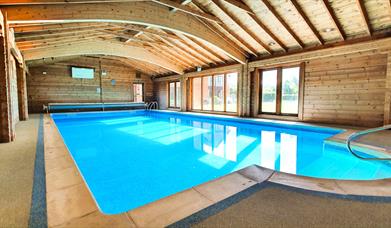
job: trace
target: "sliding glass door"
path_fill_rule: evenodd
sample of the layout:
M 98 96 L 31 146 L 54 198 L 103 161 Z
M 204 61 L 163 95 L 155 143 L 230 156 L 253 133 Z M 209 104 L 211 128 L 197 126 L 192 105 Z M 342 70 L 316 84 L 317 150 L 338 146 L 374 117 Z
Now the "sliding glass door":
M 191 83 L 192 87 L 192 109 L 202 111 L 225 112 L 231 112 L 233 113 L 237 112 L 237 97 L 238 77 L 238 73 L 234 72 L 232 73 L 224 74 L 220 74 L 209 76 L 197 77 L 193 78 Z

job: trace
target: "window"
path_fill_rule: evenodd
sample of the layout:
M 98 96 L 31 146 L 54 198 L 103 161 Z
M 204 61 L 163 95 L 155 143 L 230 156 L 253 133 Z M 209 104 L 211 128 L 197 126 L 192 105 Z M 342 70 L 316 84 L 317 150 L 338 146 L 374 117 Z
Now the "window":
M 203 78 L 194 78 L 192 81 L 192 108 L 195 110 L 200 110 L 202 109 L 201 104 L 202 97 L 201 90 L 202 81 L 200 80 Z
M 144 87 L 143 89 L 144 85 L 141 83 L 134 83 L 133 86 L 133 92 L 134 102 L 143 102 L 144 100 Z
M 180 108 L 181 100 L 181 86 L 180 82 L 176 81 L 177 82 L 170 82 L 169 85 L 169 107 L 172 108 Z
M 192 79 L 192 109 L 195 110 L 209 111 L 226 112 L 237 112 L 237 95 L 238 73 L 234 72 L 235 73 L 221 74 L 210 76 L 196 77 Z
M 300 69 L 299 65 L 294 67 L 288 67 L 265 70 L 262 71 L 260 81 L 261 85 L 260 86 L 260 111 L 261 113 L 277 115 L 292 115 L 297 116 L 299 112 L 299 103 L 300 81 Z
M 213 94 L 214 102 L 214 110 L 217 111 L 224 111 L 224 75 L 217 75 L 215 76 L 214 77 L 214 96 Z
M 237 87 L 238 77 L 237 73 L 231 73 L 226 75 L 226 90 L 225 88 L 226 95 L 225 93 L 226 99 L 226 111 L 229 112 L 237 112 Z
M 203 98 L 202 100 L 203 110 L 212 110 L 212 76 L 202 77 L 202 90 Z

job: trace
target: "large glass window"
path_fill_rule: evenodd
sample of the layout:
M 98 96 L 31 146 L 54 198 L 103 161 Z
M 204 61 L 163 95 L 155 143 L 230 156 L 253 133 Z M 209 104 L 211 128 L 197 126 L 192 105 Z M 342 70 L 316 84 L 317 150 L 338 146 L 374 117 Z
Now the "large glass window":
M 263 71 L 262 76 L 262 112 L 272 113 L 276 112 L 276 108 L 277 90 L 277 70 L 270 70 L 268 71 Z
M 221 112 L 237 112 L 237 95 L 238 73 L 234 72 L 235 73 L 221 74 L 210 76 L 198 77 L 192 78 L 192 109 L 195 110 L 216 111 Z
M 202 95 L 203 93 L 202 100 L 202 104 L 203 110 L 212 110 L 212 89 L 213 85 L 212 76 L 202 77 Z
M 282 88 L 281 109 L 281 113 L 286 114 L 296 114 L 298 113 L 299 103 L 299 88 L 300 68 L 298 67 L 294 67 L 292 68 L 286 68 L 282 70 Z
M 226 111 L 229 112 L 237 112 L 237 92 L 238 74 L 236 73 L 230 73 L 226 75 Z
M 224 103 L 225 105 L 224 98 L 224 75 L 217 75 L 213 77 L 214 79 L 214 87 L 213 91 L 214 93 L 213 97 L 214 101 L 214 111 L 224 111 Z
M 143 102 L 144 100 L 144 93 L 143 84 L 141 83 L 134 83 L 133 86 L 133 92 L 134 102 Z
M 194 78 L 192 81 L 192 108 L 195 110 L 200 110 L 202 109 L 201 105 L 202 95 L 201 89 L 202 83 L 202 78 Z
M 169 107 L 172 108 L 180 108 L 181 98 L 181 89 L 180 82 L 170 82 L 169 85 Z
M 299 111 L 300 70 L 299 65 L 298 67 L 275 68 L 277 69 L 266 70 L 262 71 L 260 83 L 261 83 L 260 88 L 260 112 L 263 113 L 281 115 L 298 115 Z

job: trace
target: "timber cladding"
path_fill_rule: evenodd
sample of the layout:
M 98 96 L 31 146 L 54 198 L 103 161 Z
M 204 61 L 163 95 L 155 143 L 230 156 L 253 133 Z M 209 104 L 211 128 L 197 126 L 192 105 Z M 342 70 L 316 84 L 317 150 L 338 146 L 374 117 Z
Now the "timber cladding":
M 42 112 L 42 105 L 47 103 L 76 102 L 101 102 L 101 95 L 98 89 L 102 83 L 102 101 L 105 102 L 126 102 L 133 101 L 133 83 L 144 83 L 144 93 L 146 101 L 150 101 L 153 97 L 153 85 L 150 76 L 142 74 L 140 78 L 136 77 L 136 70 L 133 68 L 118 61 L 104 58 L 90 57 L 78 57 L 78 58 L 67 60 L 46 65 L 30 67 L 30 75 L 27 76 L 27 88 L 29 112 Z M 71 66 L 95 68 L 95 74 L 94 79 L 76 79 L 71 77 Z M 106 76 L 102 76 L 102 82 L 100 80 L 99 75 L 100 69 L 107 72 Z
M 383 54 L 369 54 L 359 53 L 334 57 L 314 59 L 307 62 L 305 68 L 304 108 L 304 121 L 331 123 L 371 127 L 372 126 L 379 126 L 383 124 L 384 116 L 384 107 L 386 87 L 387 55 Z

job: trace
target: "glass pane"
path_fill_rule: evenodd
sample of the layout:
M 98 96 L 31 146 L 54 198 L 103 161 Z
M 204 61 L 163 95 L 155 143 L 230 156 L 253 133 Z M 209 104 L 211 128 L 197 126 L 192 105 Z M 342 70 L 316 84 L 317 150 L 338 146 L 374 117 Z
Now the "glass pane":
M 135 83 L 137 84 L 133 84 L 134 101 L 135 102 L 143 102 L 143 85 L 139 83 Z
M 299 67 L 295 67 L 293 68 L 286 68 L 282 70 L 282 93 L 281 112 L 287 114 L 298 114 L 299 94 L 299 85 L 300 69 Z
M 214 103 L 214 111 L 224 111 L 224 75 L 217 75 L 213 77 L 214 79 L 214 97 L 213 95 Z
M 277 82 L 277 70 L 271 70 L 267 71 L 263 71 L 262 76 L 262 112 L 267 112 L 272 113 L 276 112 L 276 102 Z
M 181 105 L 181 84 L 180 82 L 176 82 L 176 107 L 178 107 L 178 109 Z
M 175 107 L 175 84 L 176 83 L 172 82 L 170 83 L 169 84 L 169 106 L 171 107 Z
M 193 79 L 192 90 L 192 109 L 200 110 L 201 108 L 201 78 L 195 78 Z
M 212 76 L 202 77 L 203 83 L 202 87 L 203 86 L 202 90 L 203 96 L 203 110 L 212 110 Z
M 226 111 L 229 112 L 237 112 L 237 87 L 238 77 L 238 73 L 234 72 L 236 73 L 233 73 L 227 74 L 226 79 L 227 80 L 226 83 L 227 88 L 226 89 Z

